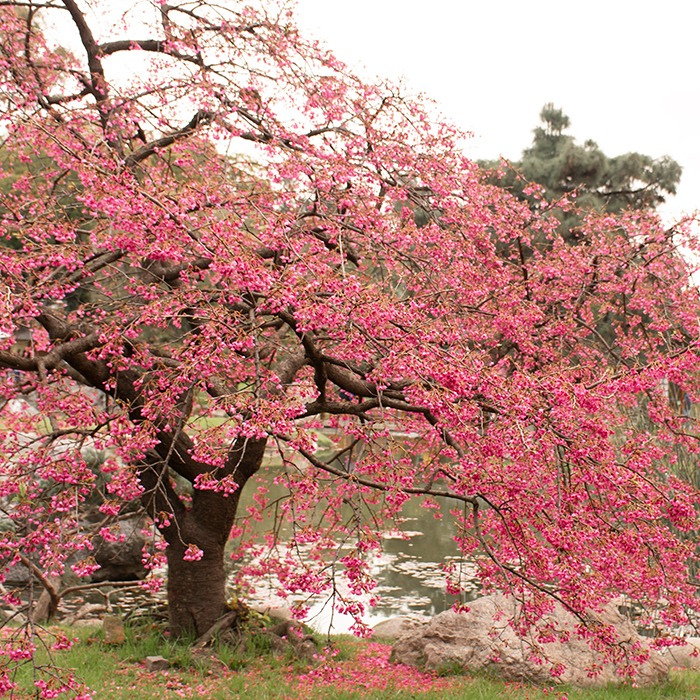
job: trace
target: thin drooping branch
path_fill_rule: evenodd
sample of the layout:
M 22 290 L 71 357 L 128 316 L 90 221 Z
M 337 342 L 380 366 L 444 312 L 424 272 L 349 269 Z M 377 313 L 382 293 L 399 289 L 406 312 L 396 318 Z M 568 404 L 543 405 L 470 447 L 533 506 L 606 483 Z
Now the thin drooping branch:
M 178 524 L 184 515 L 186 510 L 184 503 L 173 487 L 167 470 L 168 465 L 163 462 L 159 454 L 150 453 L 145 456 L 143 465 L 138 469 L 138 477 L 143 489 L 141 501 L 149 516 L 158 524 L 161 531 L 169 541 L 178 536 Z M 165 526 L 162 522 L 163 518 L 167 519 L 172 516 L 172 524 Z
M 590 621 L 587 617 L 549 587 L 542 585 L 530 577 L 520 569 L 516 569 L 496 555 L 484 536 L 482 532 L 479 514 L 479 504 L 477 499 L 472 511 L 474 533 L 481 546 L 482 550 L 501 571 L 505 573 L 510 574 L 517 579 L 526 583 L 534 590 L 536 590 L 555 600 L 569 612 L 581 621 L 584 626 L 588 626 Z M 508 576 L 503 576 L 506 580 Z
M 395 491 L 409 495 L 416 495 L 455 500 L 475 506 L 478 502 L 479 494 L 471 496 L 460 494 L 456 492 L 435 489 L 430 486 L 420 487 L 393 486 L 385 483 L 380 483 L 334 467 L 326 461 L 321 460 L 312 453 L 301 448 L 298 453 L 315 467 L 334 476 L 375 490 L 384 492 Z

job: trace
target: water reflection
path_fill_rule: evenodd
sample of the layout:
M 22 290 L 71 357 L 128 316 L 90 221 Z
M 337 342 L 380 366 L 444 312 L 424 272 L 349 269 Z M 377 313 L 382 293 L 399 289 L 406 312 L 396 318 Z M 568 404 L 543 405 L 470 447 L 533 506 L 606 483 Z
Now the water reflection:
M 424 508 L 413 500 L 406 503 L 403 510 L 404 521 L 400 527 L 401 532 L 387 532 L 382 535 L 383 552 L 372 561 L 372 575 L 379 582 L 375 592 L 380 602 L 366 616 L 366 622 L 371 625 L 397 615 L 434 615 L 451 607 L 457 598 L 445 592 L 445 575 L 441 567 L 452 560 L 461 571 L 461 579 L 466 582 L 466 591 L 460 600 L 470 600 L 476 597 L 478 589 L 475 579 L 474 563 L 463 560 L 454 541 L 448 504 L 441 504 L 441 520 L 435 518 L 435 511 Z M 351 618 L 334 613 L 327 600 L 316 600 L 311 607 L 311 624 L 320 631 L 327 632 L 332 622 L 332 632 L 346 632 L 352 622 Z M 268 467 L 259 474 L 258 483 L 266 486 L 272 499 L 281 497 L 285 490 L 272 482 L 279 473 L 278 468 Z M 241 513 L 252 503 L 253 487 L 242 494 Z M 273 520 L 253 524 L 260 535 L 270 531 Z M 283 527 L 281 533 L 283 538 L 289 534 Z

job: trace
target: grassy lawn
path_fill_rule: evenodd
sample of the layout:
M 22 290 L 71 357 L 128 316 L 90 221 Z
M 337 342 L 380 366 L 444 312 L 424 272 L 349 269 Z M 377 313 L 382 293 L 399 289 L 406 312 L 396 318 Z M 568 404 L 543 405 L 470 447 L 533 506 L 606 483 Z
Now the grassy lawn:
M 339 637 L 331 651 L 321 652 L 315 661 L 302 661 L 289 654 L 273 654 L 267 637 L 257 637 L 237 645 L 221 644 L 216 648 L 193 653 L 187 645 L 169 641 L 156 626 L 141 625 L 126 630 L 126 642 L 115 646 L 105 645 L 100 628 L 65 630 L 75 641 L 71 649 L 54 652 L 54 663 L 64 669 L 71 669 L 93 692 L 94 700 L 175 700 L 179 698 L 269 700 L 329 700 L 382 699 L 405 700 L 659 700 L 663 699 L 700 700 L 700 673 L 675 671 L 667 684 L 651 688 L 618 687 L 594 690 L 579 690 L 560 687 L 538 688 L 522 684 L 503 683 L 491 678 L 421 673 L 414 669 L 388 663 L 389 644 Z M 19 686 L 10 697 L 24 700 L 35 696 L 33 668 L 27 662 L 14 677 Z M 146 656 L 163 656 L 171 662 L 170 670 L 147 673 L 144 663 Z

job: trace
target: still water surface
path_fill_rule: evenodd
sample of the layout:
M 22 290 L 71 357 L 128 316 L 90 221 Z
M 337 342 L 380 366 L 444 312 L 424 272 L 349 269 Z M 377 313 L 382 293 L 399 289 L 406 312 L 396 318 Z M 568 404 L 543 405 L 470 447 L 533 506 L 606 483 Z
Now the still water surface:
M 371 626 L 382 620 L 399 615 L 434 615 L 449 608 L 458 598 L 445 593 L 445 576 L 440 566 L 450 559 L 460 563 L 464 580 L 468 582 L 463 600 L 476 598 L 478 588 L 474 574 L 474 563 L 461 559 L 456 545 L 452 539 L 453 531 L 450 525 L 449 504 L 442 504 L 443 520 L 437 520 L 431 510 L 423 508 L 413 499 L 405 504 L 403 514 L 405 519 L 400 529 L 402 533 L 387 531 L 382 536 L 383 552 L 376 556 L 372 564 L 372 573 L 378 584 L 374 592 L 379 599 L 378 605 L 370 609 L 365 621 Z M 327 600 L 317 599 L 311 606 L 310 624 L 321 632 L 328 632 L 332 623 L 332 632 L 345 632 L 353 622 L 350 617 L 333 614 Z M 272 499 L 285 493 L 282 488 L 273 484 L 274 477 L 279 474 L 279 469 L 270 467 L 261 470 L 257 480 L 269 488 Z M 240 513 L 252 502 L 255 485 L 251 483 L 241 496 Z M 270 521 L 257 524 L 258 531 L 262 534 L 271 527 Z

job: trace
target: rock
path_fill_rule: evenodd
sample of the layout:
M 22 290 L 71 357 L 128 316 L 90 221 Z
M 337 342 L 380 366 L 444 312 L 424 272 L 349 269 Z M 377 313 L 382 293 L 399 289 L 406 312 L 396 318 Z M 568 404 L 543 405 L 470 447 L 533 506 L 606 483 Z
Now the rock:
M 397 616 L 377 623 L 373 628 L 373 637 L 378 638 L 393 640 L 397 639 L 407 633 L 412 631 L 428 622 L 430 618 L 413 616 Z
M 93 582 L 143 580 L 148 573 L 142 561 L 143 554 L 142 550 L 146 541 L 141 531 L 145 523 L 143 518 L 137 515 L 120 521 L 119 526 L 120 533 L 125 537 L 123 542 L 108 542 L 98 535 L 93 539 L 94 553 L 94 560 L 101 566 L 92 576 Z
M 4 626 L 11 622 L 13 626 L 22 627 L 28 623 L 28 618 L 24 614 L 20 612 L 13 606 L 8 609 L 0 609 L 0 627 Z
M 26 586 L 32 578 L 32 575 L 29 569 L 22 563 L 18 563 L 5 569 L 5 579 L 4 583 L 7 588 L 18 588 Z
M 104 615 L 103 622 L 104 640 L 107 645 L 119 645 L 124 643 L 125 639 L 124 627 L 122 619 L 118 616 L 114 615 Z
M 668 662 L 671 667 L 695 670 L 700 670 L 700 637 L 685 637 L 686 645 L 669 647 L 665 648 L 661 653 L 662 657 Z
M 396 641 L 391 654 L 392 661 L 422 668 L 436 670 L 455 668 L 478 672 L 491 671 L 504 681 L 544 684 L 563 683 L 581 687 L 600 686 L 620 682 L 621 678 L 612 664 L 607 663 L 573 632 L 578 620 L 559 605 L 544 621 L 572 633 L 567 643 L 552 641 L 537 644 L 533 638 L 520 639 L 508 624 L 515 612 L 513 599 L 500 595 L 482 597 L 471 604 L 469 613 L 442 612 L 430 621 L 405 634 Z M 636 642 L 646 649 L 648 644 L 637 632 L 628 619 L 622 616 L 615 605 L 611 605 L 598 617 L 602 623 L 615 625 L 623 645 L 628 648 Z M 640 685 L 654 684 L 667 679 L 670 663 L 655 651 L 650 651 L 650 660 L 636 666 L 638 674 L 634 681 Z M 551 670 L 563 667 L 563 672 L 557 676 L 552 675 Z M 598 671 L 594 676 L 590 673 L 593 668 Z
M 68 625 L 74 625 L 78 622 L 91 617 L 93 618 L 92 623 L 94 625 L 94 618 L 100 615 L 106 611 L 106 607 L 104 604 L 88 603 L 84 603 L 73 613 L 65 617 L 64 622 Z
M 39 412 L 33 404 L 36 400 L 34 396 L 31 403 L 26 398 L 18 399 L 10 399 L 7 403 L 7 408 L 11 413 L 18 414 L 23 414 L 29 417 L 38 415 Z
M 272 604 L 267 602 L 255 601 L 247 603 L 247 604 L 250 609 L 255 611 L 274 620 L 289 621 L 293 619 L 290 608 L 286 605 Z
M 147 672 L 157 672 L 166 670 L 170 668 L 170 664 L 168 660 L 161 656 L 149 656 L 144 659 Z

